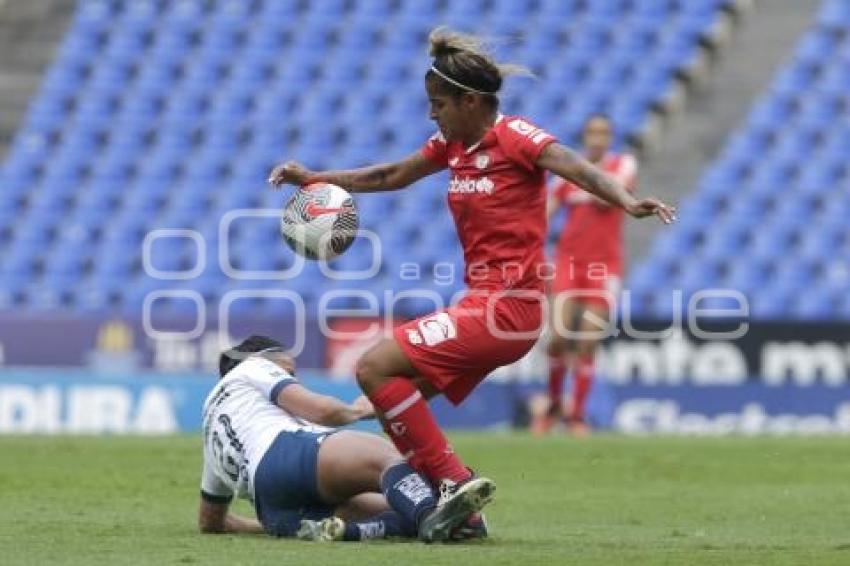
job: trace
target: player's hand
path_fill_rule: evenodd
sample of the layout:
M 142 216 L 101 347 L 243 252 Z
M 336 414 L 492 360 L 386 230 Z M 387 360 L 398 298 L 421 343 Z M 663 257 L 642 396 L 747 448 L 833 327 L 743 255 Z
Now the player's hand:
M 351 409 L 358 415 L 360 420 L 367 419 L 375 418 L 375 410 L 372 403 L 365 395 L 361 395 L 351 403 Z
M 640 218 L 655 215 L 665 224 L 670 224 L 676 221 L 676 208 L 665 203 L 655 198 L 650 197 L 638 200 L 626 207 L 626 211 L 632 216 L 636 218 Z
M 313 176 L 313 172 L 309 170 L 299 163 L 294 161 L 287 161 L 286 163 L 276 166 L 269 175 L 268 182 L 272 187 L 277 188 L 284 184 L 289 184 L 301 186 L 307 183 L 309 178 Z

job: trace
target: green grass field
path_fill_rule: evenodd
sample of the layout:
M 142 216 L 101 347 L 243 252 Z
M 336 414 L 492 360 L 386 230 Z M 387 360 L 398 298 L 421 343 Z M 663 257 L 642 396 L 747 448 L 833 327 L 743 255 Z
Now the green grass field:
M 57 564 L 308 564 L 319 565 L 496 564 L 850 564 L 850 451 L 845 439 L 634 439 L 602 436 L 580 441 L 559 437 L 541 440 L 521 435 L 459 435 L 454 438 L 456 448 L 471 464 L 497 481 L 497 499 L 488 510 L 492 536 L 488 541 L 461 545 L 426 545 L 409 542 L 317 544 L 255 536 L 201 536 L 195 529 L 200 440 L 193 437 L 152 438 L 0 438 L 0 564 L 52 565 Z

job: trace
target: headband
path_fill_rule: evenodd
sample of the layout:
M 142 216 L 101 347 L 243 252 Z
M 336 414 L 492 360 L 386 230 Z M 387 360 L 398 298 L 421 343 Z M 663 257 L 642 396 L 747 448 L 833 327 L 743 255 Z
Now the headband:
M 479 94 L 486 95 L 495 95 L 497 91 L 489 92 L 476 89 L 463 84 L 447 75 L 439 70 L 436 66 L 432 64 L 430 70 L 432 71 L 444 80 L 457 87 L 466 91 Z

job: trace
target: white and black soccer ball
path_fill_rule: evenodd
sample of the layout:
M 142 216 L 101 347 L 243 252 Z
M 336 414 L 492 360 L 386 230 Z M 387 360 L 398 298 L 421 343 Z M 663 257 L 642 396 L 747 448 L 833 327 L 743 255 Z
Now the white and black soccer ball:
M 341 187 L 327 183 L 315 183 L 298 189 L 284 207 L 281 220 L 281 235 L 292 250 L 309 259 L 317 259 L 330 260 L 345 252 L 353 242 L 357 234 L 359 223 L 359 216 L 352 196 Z

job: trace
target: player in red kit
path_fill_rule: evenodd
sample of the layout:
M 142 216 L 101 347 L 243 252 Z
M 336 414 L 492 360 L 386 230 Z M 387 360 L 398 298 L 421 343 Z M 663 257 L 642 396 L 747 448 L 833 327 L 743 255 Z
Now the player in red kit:
M 563 414 L 562 390 L 567 369 L 573 369 L 572 398 L 566 418 L 568 429 L 575 435 L 582 436 L 589 430 L 586 422 L 585 405 L 592 386 L 598 341 L 595 337 L 608 321 L 615 309 L 615 300 L 620 291 L 623 272 L 623 252 L 622 237 L 623 211 L 596 197 L 567 180 L 558 178 L 550 195 L 547 211 L 549 218 L 562 208 L 568 209 L 568 220 L 557 245 L 555 256 L 555 276 L 551 286 L 552 324 L 547 350 L 549 358 L 549 377 L 548 382 L 549 404 L 547 412 L 534 418 L 532 432 L 543 434 L 549 432 Z M 592 115 L 585 124 L 583 134 L 584 154 L 589 161 L 618 180 L 629 192 L 634 192 L 637 178 L 637 163 L 632 155 L 612 152 L 613 129 L 609 118 L 603 115 Z
M 430 116 L 439 129 L 420 150 L 399 161 L 346 171 L 313 172 L 292 161 L 274 168 L 269 181 L 276 186 L 285 183 L 301 185 L 322 181 L 337 184 L 355 192 L 394 191 L 448 167 L 451 173 L 447 199 L 464 253 L 467 294 L 455 305 L 397 327 L 392 338 L 382 341 L 360 359 L 356 370 L 358 383 L 372 402 L 388 436 L 412 466 L 440 489 L 441 497 L 433 519 L 420 526 L 420 538 L 427 541 L 447 539 L 455 528 L 468 522 L 491 497 L 495 485 L 488 479 L 474 476 L 449 446 L 426 401 L 439 393 L 458 405 L 492 370 L 521 358 L 538 339 L 543 321 L 545 261 L 546 201 L 545 174 L 547 170 L 569 179 L 635 217 L 658 215 L 664 223 L 673 221 L 674 210 L 656 199 L 635 200 L 617 181 L 525 119 L 499 114 L 497 94 L 505 76 L 520 70 L 515 66 L 495 64 L 476 38 L 438 28 L 429 38 L 433 61 L 424 78 L 430 106 Z

